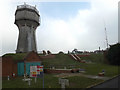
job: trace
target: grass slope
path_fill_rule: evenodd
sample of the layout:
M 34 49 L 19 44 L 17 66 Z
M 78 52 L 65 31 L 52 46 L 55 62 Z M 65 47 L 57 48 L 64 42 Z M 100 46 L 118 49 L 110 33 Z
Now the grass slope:
M 71 65 L 79 65 L 79 63 L 71 58 L 71 57 L 65 54 L 64 54 L 60 53 L 62 54 L 58 54 L 54 57 L 56 58 L 48 59 L 43 60 L 43 64 L 45 67 L 50 66 L 59 66 L 62 65 L 60 66 L 64 65 L 62 66 L 66 65 L 64 66 Z
M 14 53 L 16 54 L 12 53 L 7 54 L 3 55 L 3 57 L 7 56 L 11 56 L 13 59 L 13 60 L 17 61 L 15 60 L 22 60 L 26 57 L 24 56 L 27 56 L 28 53 Z
M 99 53 L 97 54 L 90 54 L 90 56 L 85 57 L 81 57 L 82 60 L 93 61 L 91 62 L 100 63 L 104 63 L 104 59 L 105 61 L 103 53 Z
M 64 68 L 65 65 L 67 68 L 72 68 L 70 69 L 77 68 L 81 68 L 86 70 L 86 74 L 91 75 L 98 75 L 98 73 L 102 72 L 103 69 L 105 72 L 105 76 L 111 77 L 117 75 L 118 75 L 118 66 L 115 66 L 102 63 L 104 62 L 104 59 L 103 54 L 99 53 L 101 54 L 91 54 L 91 55 L 87 57 L 83 57 L 80 59 L 85 60 L 89 61 L 87 60 L 89 60 L 93 62 L 94 63 L 81 63 L 74 60 L 69 56 L 66 54 L 64 54 L 60 53 L 62 54 L 57 54 L 55 58 L 51 59 L 47 59 L 43 60 L 43 64 L 45 68 L 49 67 L 50 66 L 55 66 L 55 68 Z M 73 67 L 68 66 L 70 65 Z
M 90 60 L 95 63 L 81 63 L 74 60 L 69 56 L 66 54 L 64 54 L 60 53 L 62 54 L 57 54 L 55 58 L 51 59 L 47 59 L 43 60 L 44 67 L 47 68 L 48 66 L 52 66 L 52 65 L 59 68 L 59 67 L 62 68 L 65 66 L 67 66 L 67 68 L 81 68 L 86 70 L 86 73 L 83 74 L 92 75 L 99 75 L 97 74 L 103 70 L 105 70 L 105 77 L 112 77 L 116 75 L 118 75 L 118 66 L 114 66 L 105 64 L 102 63 L 103 59 L 103 55 L 101 54 L 92 54 L 92 55 L 88 57 L 84 57 L 81 59 L 86 60 Z M 32 86 L 28 86 L 28 82 L 26 82 L 22 81 L 23 77 L 16 77 L 16 79 L 10 79 L 10 81 L 7 80 L 7 78 L 3 78 L 2 84 L 3 88 L 41 88 L 43 87 L 43 83 L 42 78 L 38 78 L 37 81 L 37 82 L 35 85 L 34 78 L 31 79 L 33 79 L 31 85 Z M 72 76 L 74 77 L 70 77 L 66 78 L 69 79 L 70 85 L 66 87 L 69 88 L 85 88 L 87 87 L 103 81 L 104 80 L 100 80 L 92 79 L 80 76 Z M 58 77 L 53 76 L 57 74 L 45 74 L 44 79 L 45 84 L 44 87 L 47 88 L 58 88 L 62 87 L 58 84 Z M 21 54 L 20 56 L 20 58 L 18 54 L 18 56 L 14 56 L 15 59 L 21 58 Z M 69 65 L 73 65 L 75 67 L 69 67 Z M 61 66 L 63 67 L 60 67 Z
M 28 82 L 26 82 L 22 81 L 23 77 L 18 77 L 15 79 L 10 79 L 10 81 L 7 80 L 7 78 L 4 78 L 3 81 L 2 88 L 43 88 L 43 79 L 41 78 L 37 78 L 37 83 L 35 83 L 34 78 L 30 78 L 32 79 L 31 86 L 28 85 Z M 79 76 L 76 76 L 67 78 L 69 81 L 69 86 L 65 87 L 68 88 L 85 88 L 89 86 L 102 81 L 103 80 L 99 80 L 87 78 Z M 54 74 L 45 74 L 44 77 L 44 88 L 61 88 L 61 86 L 58 82 L 58 77 L 54 77 Z

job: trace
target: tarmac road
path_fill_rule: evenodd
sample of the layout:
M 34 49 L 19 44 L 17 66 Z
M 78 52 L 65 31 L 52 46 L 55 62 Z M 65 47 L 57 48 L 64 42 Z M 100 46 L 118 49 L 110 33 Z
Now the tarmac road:
M 108 80 L 103 83 L 96 86 L 91 87 L 94 88 L 119 88 L 119 90 L 120 90 L 120 75 L 112 79 Z

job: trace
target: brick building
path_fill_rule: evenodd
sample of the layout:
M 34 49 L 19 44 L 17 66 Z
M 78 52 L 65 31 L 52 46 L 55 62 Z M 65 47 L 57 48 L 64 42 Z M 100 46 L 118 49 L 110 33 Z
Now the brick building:
M 2 57 L 2 76 L 5 77 L 9 75 L 9 76 L 13 76 L 12 75 L 14 72 L 17 76 L 21 76 L 25 74 L 23 73 L 27 73 L 29 76 L 30 72 L 30 66 L 33 65 L 41 65 L 41 59 L 37 53 L 35 52 L 32 52 L 28 53 L 23 53 L 11 54 L 7 54 L 3 56 Z

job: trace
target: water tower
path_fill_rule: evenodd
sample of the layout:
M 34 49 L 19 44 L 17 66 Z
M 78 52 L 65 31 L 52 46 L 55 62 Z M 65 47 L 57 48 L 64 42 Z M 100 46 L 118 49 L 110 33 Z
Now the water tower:
M 15 13 L 15 23 L 17 26 L 19 30 L 19 35 L 18 40 L 16 53 L 21 53 L 33 51 L 37 52 L 36 43 L 36 38 L 35 34 L 36 28 L 40 25 L 39 20 L 39 16 L 40 18 L 39 12 L 36 8 L 36 5 L 35 7 L 33 6 L 28 5 L 24 3 L 24 5 L 21 5 L 17 6 L 17 9 Z

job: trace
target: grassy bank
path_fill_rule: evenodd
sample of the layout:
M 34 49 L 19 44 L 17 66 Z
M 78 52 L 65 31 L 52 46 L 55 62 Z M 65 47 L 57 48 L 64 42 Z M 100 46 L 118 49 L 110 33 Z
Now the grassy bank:
M 64 65 L 62 66 L 73 65 L 79 65 L 79 63 L 71 58 L 71 57 L 65 54 L 64 54 L 60 53 L 62 54 L 57 54 L 56 53 L 55 58 L 47 59 L 45 59 L 41 62 L 43 63 L 45 67 L 51 66 L 55 65 L 53 66 L 60 66 Z
M 86 73 L 84 74 L 93 75 L 98 75 L 99 72 L 102 72 L 103 69 L 105 72 L 105 76 L 110 77 L 114 77 L 112 76 L 118 75 L 118 66 L 115 66 L 102 63 L 104 62 L 104 58 L 102 53 L 98 53 L 100 54 L 92 54 L 89 56 L 80 58 L 83 60 L 90 61 L 93 63 L 81 63 L 74 60 L 69 56 L 66 54 L 57 54 L 55 58 L 51 59 L 47 59 L 43 60 L 44 67 L 46 68 L 50 66 L 54 66 L 56 68 L 64 68 L 66 66 L 68 68 L 72 68 L 70 69 L 77 68 L 81 68 L 86 70 Z
M 22 81 L 23 77 L 18 77 L 15 79 L 10 79 L 10 81 L 9 81 L 5 78 L 3 78 L 3 81 L 2 88 L 43 88 L 43 79 L 41 78 L 37 78 L 37 83 L 35 83 L 34 78 L 32 78 L 31 85 L 30 87 L 28 84 L 28 82 L 26 82 Z M 79 76 L 76 76 L 67 78 L 69 81 L 69 86 L 66 87 L 68 88 L 85 88 L 89 86 L 102 81 L 103 80 L 99 80 L 87 78 Z M 47 88 L 61 88 L 61 86 L 58 82 L 58 77 L 54 77 L 54 74 L 45 74 L 44 79 L 44 87 Z
M 73 69 L 76 68 L 80 68 L 85 69 L 86 72 L 83 74 L 88 75 L 98 75 L 98 73 L 102 72 L 103 69 L 105 72 L 105 77 L 110 77 L 110 78 L 114 76 L 118 75 L 118 68 L 120 68 L 120 66 L 118 67 L 119 66 L 114 66 L 106 64 L 103 63 L 104 59 L 103 55 L 101 54 L 92 54 L 91 56 L 85 57 L 80 58 L 83 60 L 91 61 L 93 63 L 81 63 L 74 60 L 69 56 L 66 54 L 58 54 L 54 57 L 56 58 L 48 59 L 46 59 L 42 62 L 44 66 L 44 68 L 48 68 L 50 66 L 54 66 L 56 68 L 63 68 L 65 67 Z M 16 77 L 16 79 L 10 79 L 10 81 L 7 80 L 7 78 L 3 78 L 2 84 L 3 88 L 42 88 L 43 86 L 43 82 L 42 78 L 38 78 L 37 81 L 37 82 L 35 85 L 34 78 L 31 79 L 33 79 L 31 83 L 31 86 L 28 86 L 28 82 L 26 82 L 22 81 L 23 77 Z M 66 78 L 69 79 L 70 85 L 66 87 L 69 88 L 85 88 L 92 85 L 96 84 L 103 81 L 104 80 L 93 79 L 85 77 L 79 76 L 74 76 Z M 58 84 L 58 77 L 55 77 L 56 74 L 45 74 L 44 77 L 44 87 L 47 88 L 58 88 L 62 87 Z

